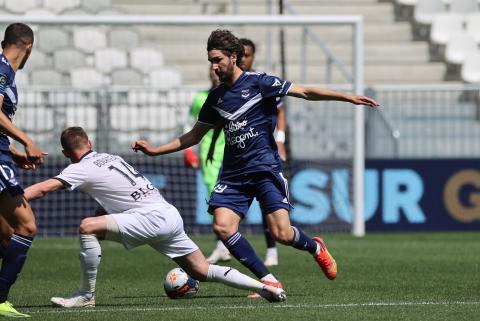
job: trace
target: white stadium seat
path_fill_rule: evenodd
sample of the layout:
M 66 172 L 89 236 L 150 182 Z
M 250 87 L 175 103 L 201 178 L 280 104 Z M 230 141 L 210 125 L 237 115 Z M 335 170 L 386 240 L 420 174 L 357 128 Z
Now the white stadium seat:
M 60 48 L 68 47 L 71 43 L 69 33 L 65 31 L 60 28 L 56 28 L 50 27 L 52 28 L 41 28 L 38 32 L 38 41 L 34 41 L 39 44 L 37 45 L 42 51 L 50 53 L 55 51 Z
M 113 48 L 106 48 L 104 49 L 100 49 L 95 51 L 94 55 L 95 65 L 96 68 L 105 73 L 110 73 L 114 69 L 121 68 L 125 68 L 127 65 L 127 53 L 119 49 Z
M 61 73 L 50 68 L 48 69 L 43 69 L 33 70 L 30 74 L 30 84 L 33 86 L 68 86 L 69 84 Z
M 458 34 L 463 32 L 463 16 L 458 14 L 439 14 L 434 18 L 431 29 L 430 38 L 432 43 L 440 45 L 446 45 L 450 37 L 454 34 Z
M 450 0 L 450 6 L 449 11 L 453 13 L 464 14 L 478 12 L 479 8 L 478 5 L 477 0 Z
M 462 80 L 469 83 L 473 83 L 480 84 L 480 50 L 476 50 L 478 51 L 473 53 L 468 54 L 462 66 L 461 74 Z
M 182 83 L 181 73 L 176 69 L 167 67 L 168 68 L 164 68 L 156 69 L 152 70 L 149 75 L 150 86 L 154 88 L 164 89 L 167 90 L 179 85 Z
M 433 22 L 435 16 L 446 11 L 445 4 L 440 0 L 418 0 L 414 10 L 414 17 L 415 21 L 422 24 L 429 25 Z
M 97 70 L 93 68 L 86 67 L 74 68 L 70 73 L 71 77 L 71 82 L 73 87 L 78 88 L 84 89 L 97 88 L 105 86 L 108 84 L 108 78 L 103 74 Z
M 84 53 L 74 48 L 64 48 L 58 50 L 54 52 L 53 59 L 53 64 L 56 69 L 65 72 L 69 72 L 73 68 L 85 66 L 86 62 L 86 57 Z
M 73 32 L 73 42 L 75 47 L 84 51 L 84 52 L 91 53 L 98 49 L 104 48 L 107 46 L 107 42 L 105 32 L 102 28 L 88 27 L 83 27 L 81 28 L 75 28 Z
M 124 69 L 119 69 L 112 71 L 111 75 L 112 81 L 112 85 L 125 86 L 142 86 L 144 83 L 143 74 L 139 71 L 135 69 L 123 68 Z
M 78 7 L 80 4 L 80 0 L 43 0 L 43 6 L 53 11 L 58 14 L 59 13 L 63 12 L 65 10 L 72 9 Z
M 45 8 L 32 8 L 34 9 L 30 9 L 25 12 L 25 15 L 30 16 L 49 16 L 54 15 L 56 14 L 52 11 Z
M 121 49 L 126 50 L 130 50 L 139 46 L 140 40 L 140 36 L 136 31 L 131 28 L 114 28 L 109 31 L 108 37 L 109 39 L 109 46 L 112 47 Z
M 466 32 L 475 39 L 476 43 L 480 45 L 480 13 L 475 13 L 467 15 L 466 22 Z
M 27 72 L 25 71 L 19 71 L 21 72 L 17 72 L 15 76 L 15 83 L 18 88 L 22 88 L 28 86 L 29 84 L 29 77 Z
M 69 105 L 65 107 L 66 117 L 65 116 L 67 126 L 79 126 L 84 128 L 88 132 L 96 130 L 97 126 L 97 108 L 92 106 L 78 105 Z
M 51 60 L 46 54 L 39 50 L 33 50 L 25 66 L 27 70 L 39 69 L 47 67 L 49 67 L 52 65 Z
M 36 7 L 38 3 L 37 0 L 5 0 L 5 8 L 10 11 L 17 14 L 23 14 L 28 10 L 32 9 Z
M 446 47 L 445 55 L 445 59 L 448 63 L 457 64 L 462 64 L 465 60 L 467 55 L 478 50 L 477 46 L 474 39 L 469 35 L 465 33 L 458 34 L 454 34 L 449 40 Z
M 145 73 L 147 73 L 154 68 L 163 66 L 164 62 L 163 55 L 157 50 L 150 48 L 135 48 L 130 51 L 130 64 L 131 66 L 140 70 Z
M 82 0 L 81 2 L 81 6 L 88 11 L 92 13 L 97 13 L 100 9 L 105 8 L 112 7 L 111 0 Z
M 47 131 L 54 129 L 54 113 L 52 108 L 48 108 L 41 105 L 24 106 L 22 105 L 18 110 L 15 116 L 15 123 L 22 129 L 30 132 Z M 32 138 L 35 139 L 35 137 Z

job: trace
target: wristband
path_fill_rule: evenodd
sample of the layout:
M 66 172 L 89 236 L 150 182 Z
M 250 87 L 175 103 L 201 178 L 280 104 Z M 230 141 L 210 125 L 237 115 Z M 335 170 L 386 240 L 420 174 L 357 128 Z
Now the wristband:
M 279 143 L 285 143 L 285 140 L 286 136 L 285 131 L 281 130 L 277 130 L 275 133 L 274 138 L 275 136 L 275 141 Z

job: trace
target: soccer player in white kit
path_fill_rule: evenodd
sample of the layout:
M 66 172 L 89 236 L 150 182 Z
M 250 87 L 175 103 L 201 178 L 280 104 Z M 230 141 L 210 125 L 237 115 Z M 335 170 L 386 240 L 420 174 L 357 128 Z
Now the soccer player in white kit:
M 152 183 L 119 156 L 94 151 L 86 133 L 81 127 L 69 127 L 62 132 L 61 139 L 64 155 L 73 162 L 57 176 L 26 188 L 25 197 L 29 200 L 38 199 L 53 191 L 64 188 L 80 191 L 86 193 L 96 200 L 105 211 L 105 215 L 85 218 L 81 222 L 79 230 L 80 234 L 80 257 L 82 277 L 80 288 L 69 297 L 54 297 L 50 299 L 55 306 L 67 308 L 89 307 L 95 305 L 95 289 L 97 272 L 101 256 L 101 249 L 99 241 L 104 239 L 119 242 L 128 250 L 141 245 L 147 244 L 157 251 L 172 259 L 190 275 L 200 281 L 220 282 L 233 287 L 255 291 L 270 302 L 284 301 L 286 297 L 283 289 L 265 285 L 230 267 L 210 265 L 198 247 L 184 231 L 182 219 L 177 209 L 166 201 Z

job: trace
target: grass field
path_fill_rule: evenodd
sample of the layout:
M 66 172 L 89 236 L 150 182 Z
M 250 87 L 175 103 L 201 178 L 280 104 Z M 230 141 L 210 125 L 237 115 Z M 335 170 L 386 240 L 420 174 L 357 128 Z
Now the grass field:
M 20 311 L 30 313 L 35 320 L 254 320 L 436 320 L 480 320 L 480 237 L 479 233 L 414 233 L 410 234 L 370 234 L 360 240 L 347 235 L 325 235 L 332 254 L 336 257 L 339 269 L 338 278 L 332 282 L 325 278 L 309 255 L 284 246 L 280 247 L 280 266 L 271 270 L 281 278 L 286 288 L 287 299 L 285 303 L 271 304 L 263 300 L 254 300 L 245 298 L 246 292 L 215 284 L 201 283 L 198 295 L 192 300 L 170 300 L 163 294 L 162 277 L 175 264 L 146 246 L 127 252 L 117 244 L 104 242 L 101 265 L 97 287 L 97 308 L 68 311 L 52 308 L 49 303 L 49 297 L 56 295 L 67 295 L 77 287 L 79 278 L 78 245 L 76 239 L 36 239 L 20 279 L 11 291 L 10 299 Z M 214 244 L 212 235 L 194 238 L 205 252 L 209 253 Z M 261 236 L 247 236 L 263 258 L 264 244 Z M 229 264 L 245 271 L 237 262 L 232 260 Z

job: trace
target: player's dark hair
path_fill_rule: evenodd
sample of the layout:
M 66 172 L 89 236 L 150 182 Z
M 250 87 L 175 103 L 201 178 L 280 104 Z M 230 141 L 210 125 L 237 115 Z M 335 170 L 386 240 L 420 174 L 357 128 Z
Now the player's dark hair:
M 207 51 L 214 50 L 221 50 L 226 56 L 231 56 L 232 53 L 236 53 L 237 57 L 236 61 L 237 65 L 239 65 L 244 55 L 244 49 L 242 44 L 239 39 L 232 34 L 229 30 L 225 30 L 217 29 L 211 33 L 208 39 L 207 44 Z
M 82 127 L 69 127 L 62 131 L 60 140 L 62 147 L 65 151 L 70 152 L 74 151 L 76 149 L 84 147 L 88 141 L 88 136 Z
M 239 39 L 242 45 L 244 46 L 248 46 L 252 48 L 252 53 L 255 54 L 256 48 L 256 47 L 253 41 L 247 38 L 243 38 Z
M 6 28 L 3 41 L 1 43 L 2 49 L 6 48 L 12 45 L 28 44 L 33 43 L 34 39 L 34 35 L 32 29 L 28 25 L 21 23 L 13 23 Z

